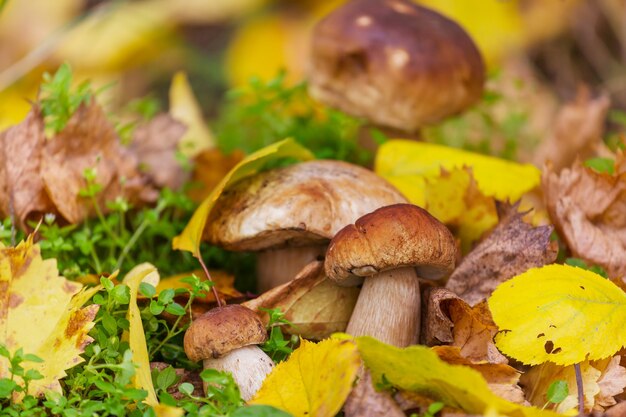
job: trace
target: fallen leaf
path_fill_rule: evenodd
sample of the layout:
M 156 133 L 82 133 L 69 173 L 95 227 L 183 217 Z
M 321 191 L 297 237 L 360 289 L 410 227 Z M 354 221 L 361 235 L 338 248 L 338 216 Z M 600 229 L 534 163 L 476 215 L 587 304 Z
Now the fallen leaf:
M 609 95 L 602 95 L 596 98 L 592 97 L 588 89 L 580 89 L 574 101 L 565 104 L 559 111 L 554 120 L 552 131 L 546 140 L 542 141 L 534 155 L 534 163 L 540 167 L 549 162 L 553 171 L 558 172 L 574 163 L 576 159 L 584 160 L 606 149 L 602 139 L 604 135 L 604 128 L 610 104 Z
M 295 350 L 287 360 L 278 364 L 267 377 L 259 391 L 249 404 L 263 404 L 273 406 L 284 410 L 290 413 L 295 417 L 331 417 L 336 415 L 340 410 L 350 391 L 360 365 L 360 361 L 356 346 L 351 340 L 328 339 L 316 344 L 303 339 L 299 348 Z
M 39 173 L 41 158 L 40 150 L 45 143 L 44 124 L 38 108 L 33 108 L 28 114 L 22 123 L 12 127 L 0 134 L 0 210 L 3 216 L 9 216 L 14 217 L 22 229 L 26 230 L 28 221 L 38 222 L 44 214 L 51 210 L 52 202 L 44 190 L 44 183 Z
M 22 365 L 27 369 L 36 369 L 43 375 L 42 379 L 31 381 L 28 393 L 38 396 L 49 390 L 61 392 L 60 379 L 66 376 L 65 371 L 84 360 L 80 355 L 86 346 L 94 340 L 87 335 L 94 324 L 93 320 L 98 310 L 98 305 L 81 306 L 101 287 L 97 287 L 81 291 L 82 285 L 68 280 L 58 274 L 58 270 L 54 259 L 42 260 L 39 246 L 33 243 L 32 234 L 26 240 L 18 244 L 15 248 L 5 247 L 0 248 L 0 315 L 0 332 L 4 344 L 11 353 L 21 348 L 26 354 L 34 354 L 43 359 L 43 363 L 26 362 Z M 0 377 L 10 377 L 6 358 L 0 358 Z
M 460 349 L 460 355 L 472 362 L 477 363 L 487 362 L 497 364 L 507 364 L 507 360 L 498 350 L 493 342 L 493 337 L 499 331 L 492 319 L 486 303 L 481 303 L 471 308 L 467 303 L 452 292 L 443 288 L 434 288 L 428 292 L 428 300 L 424 330 L 426 344 L 431 346 L 439 343 L 449 344 Z
M 200 153 L 215 146 L 215 141 L 211 132 L 204 121 L 200 107 L 189 84 L 186 73 L 182 72 L 178 72 L 173 76 L 169 94 L 170 105 L 169 112 L 174 119 L 184 124 L 188 128 L 181 140 L 178 147 L 182 154 L 189 158 L 194 157 Z
M 614 396 L 622 393 L 626 384 L 626 369 L 618 365 L 622 356 L 618 355 L 601 361 L 585 361 L 580 363 L 586 411 L 596 410 L 601 411 L 606 407 L 616 403 Z M 554 411 L 561 413 L 577 408 L 578 404 L 578 392 L 575 374 L 573 365 L 567 366 L 561 366 L 548 362 L 532 368 L 523 375 L 521 381 L 525 388 L 529 400 L 533 405 L 542 406 L 547 402 L 546 394 L 550 385 L 557 380 L 564 380 L 568 386 L 568 395 L 564 400 L 553 407 Z
M 167 187 L 174 190 L 179 189 L 184 183 L 187 178 L 187 174 L 177 159 L 176 152 L 186 130 L 185 126 L 175 120 L 167 114 L 159 114 L 146 123 L 140 125 L 134 130 L 132 139 L 129 148 L 137 157 L 142 172 L 147 173 L 151 181 L 159 188 Z
M 620 286 L 626 286 L 623 280 L 626 276 L 626 179 L 623 175 L 626 171 L 626 157 L 621 153 L 616 155 L 615 174 L 601 173 L 585 167 L 579 162 L 557 174 L 548 166 L 544 172 L 542 186 L 549 214 L 559 234 L 564 240 L 574 256 L 578 257 L 593 265 L 600 265 L 608 272 L 609 276 L 617 281 Z
M 147 396 L 143 401 L 150 406 L 155 406 L 159 404 L 151 377 L 149 357 L 147 347 L 144 329 L 142 323 L 140 311 L 137 302 L 137 297 L 140 284 L 146 276 L 157 268 L 146 268 L 143 264 L 134 268 L 124 277 L 123 281 L 130 289 L 130 301 L 128 307 L 127 318 L 129 322 L 129 329 L 123 333 L 122 339 L 128 341 L 130 349 L 133 355 L 132 360 L 137 366 L 136 370 L 131 382 L 135 388 L 141 389 L 147 391 Z
M 495 339 L 497 347 L 505 354 L 527 364 L 534 365 L 549 361 L 559 365 L 568 365 L 588 360 L 603 359 L 614 354 L 626 344 L 626 334 L 621 330 L 626 319 L 626 293 L 610 281 L 590 271 L 566 265 L 549 265 L 541 268 L 534 268 L 499 285 L 488 301 L 493 318 L 500 330 Z
M 462 354 L 462 349 L 456 346 L 435 346 L 432 349 L 439 357 L 447 363 L 454 365 L 461 365 L 466 366 L 479 372 L 483 377 L 487 383 L 490 389 L 495 395 L 517 404 L 528 405 L 525 398 L 524 393 L 518 384 L 521 374 L 518 370 L 505 363 L 492 363 L 484 361 L 482 363 L 466 357 Z
M 235 150 L 231 155 L 225 155 L 219 148 L 213 148 L 201 152 L 194 158 L 194 167 L 191 180 L 192 185 L 188 192 L 189 197 L 195 202 L 202 202 L 220 182 L 245 156 L 243 152 L 239 150 Z
M 440 221 L 449 226 L 455 231 L 455 235 L 459 237 L 464 251 L 468 250 L 472 242 L 478 239 L 487 231 L 494 227 L 498 221 L 498 216 L 496 210 L 496 203 L 493 197 L 488 197 L 479 190 L 473 176 L 471 168 L 464 167 L 462 168 L 455 168 L 450 171 L 442 169 L 439 176 L 432 178 L 426 178 L 424 187 L 425 209 Z
M 492 157 L 438 145 L 407 140 L 389 140 L 379 147 L 376 157 L 375 166 L 376 173 L 386 179 L 398 188 L 412 203 L 423 207 L 427 203 L 424 192 L 426 179 L 437 177 L 443 169 L 450 171 L 456 168 L 470 167 L 472 171 L 479 190 L 486 196 L 493 197 L 499 200 L 517 201 L 525 193 L 539 185 L 540 179 L 540 171 L 534 166 L 527 164 L 520 164 Z
M 436 353 L 427 347 L 416 345 L 405 348 L 400 348 L 382 343 L 371 337 L 364 336 L 356 338 L 358 348 L 365 365 L 371 371 L 374 382 L 379 383 L 384 377 L 387 382 L 400 389 L 425 395 L 452 407 L 458 408 L 470 414 L 486 415 L 491 413 L 513 417 L 558 416 L 555 413 L 513 403 L 505 400 L 492 393 L 482 375 L 478 372 L 465 366 L 451 365 L 439 359 Z
M 325 276 L 323 262 L 315 261 L 306 266 L 294 279 L 278 287 L 272 289 L 249 301 L 242 304 L 256 312 L 266 325 L 269 319 L 268 313 L 260 309 L 279 309 L 283 312 L 285 318 L 294 325 L 282 329 L 288 333 L 298 335 L 302 338 L 320 340 L 325 338 L 336 332 L 344 332 L 358 298 L 359 289 L 355 287 L 341 287 L 336 285 Z
M 291 139 L 286 139 L 263 148 L 251 154 L 241 161 L 228 173 L 198 207 L 182 233 L 174 238 L 172 243 L 173 249 L 189 251 L 196 257 L 200 256 L 199 251 L 201 240 L 208 217 L 215 203 L 223 191 L 238 181 L 259 172 L 269 163 L 285 158 L 295 158 L 301 160 L 315 159 L 312 153 Z
M 475 305 L 488 297 L 498 284 L 533 267 L 541 266 L 554 262 L 557 254 L 557 248 L 556 243 L 549 242 L 553 227 L 547 226 L 534 227 L 522 220 L 523 213 L 518 212 L 518 204 L 512 205 L 504 203 L 498 203 L 497 208 L 500 221 L 493 231 L 482 240 L 461 262 L 449 278 L 445 287 L 458 295 L 470 305 Z
M 348 416 L 387 417 L 405 417 L 404 412 L 396 402 L 389 392 L 375 390 L 370 372 L 364 369 L 363 375 L 350 393 L 346 401 L 344 408 L 344 415 Z
M 209 270 L 212 280 L 220 298 L 225 301 L 229 301 L 244 298 L 244 294 L 240 293 L 234 286 L 235 277 L 223 271 L 215 270 Z M 190 289 L 192 288 L 190 284 L 181 280 L 192 275 L 194 275 L 202 281 L 207 279 L 206 275 L 203 270 L 195 270 L 188 273 L 184 273 L 162 278 L 156 287 L 157 294 L 166 289 L 174 289 L 183 288 Z M 213 291 L 209 291 L 204 294 L 194 299 L 195 302 L 211 304 L 216 302 Z M 186 294 L 178 294 L 177 297 L 184 297 Z M 141 294 L 138 298 L 144 298 Z

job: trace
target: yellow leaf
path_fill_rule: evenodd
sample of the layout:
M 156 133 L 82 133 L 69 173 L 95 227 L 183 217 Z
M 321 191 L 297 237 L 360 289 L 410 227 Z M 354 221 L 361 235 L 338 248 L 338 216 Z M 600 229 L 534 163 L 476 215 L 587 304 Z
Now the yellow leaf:
M 241 179 L 254 175 L 262 170 L 268 163 L 284 158 L 295 158 L 301 160 L 310 160 L 315 158 L 311 152 L 291 139 L 286 139 L 263 148 L 251 154 L 235 166 L 221 181 L 195 211 L 192 217 L 181 234 L 173 239 L 173 248 L 190 252 L 196 257 L 200 256 L 199 249 L 204 229 L 208 216 L 216 201 L 224 190 Z
M 42 260 L 39 245 L 34 245 L 32 235 L 14 248 L 0 247 L 0 333 L 3 343 L 12 353 L 21 347 L 25 353 L 34 354 L 44 359 L 44 363 L 25 362 L 25 369 L 36 369 L 43 374 L 43 378 L 32 382 L 28 392 L 33 395 L 39 395 L 48 390 L 60 391 L 59 379 L 66 376 L 65 370 L 83 361 L 80 355 L 84 350 L 85 346 L 93 341 L 87 334 L 94 324 L 93 320 L 98 310 L 98 305 L 92 305 L 80 308 L 100 287 L 80 292 L 82 285 L 68 280 L 58 274 L 55 259 Z M 0 359 L 0 377 L 8 377 L 8 369 L 6 361 Z
M 365 336 L 356 338 L 357 347 L 365 364 L 370 370 L 375 382 L 380 382 L 384 376 L 387 381 L 398 388 L 423 394 L 442 402 L 446 405 L 459 408 L 470 414 L 483 415 L 489 413 L 519 417 L 555 417 L 557 414 L 532 407 L 525 407 L 505 400 L 492 393 L 482 375 L 469 367 L 447 364 L 437 357 L 436 353 L 424 346 L 411 346 L 403 349 L 388 345 L 373 338 Z
M 433 178 L 438 176 L 442 168 L 448 171 L 466 166 L 471 168 L 479 190 L 485 195 L 500 200 L 507 200 L 516 201 L 525 193 L 536 187 L 540 182 L 540 171 L 535 167 L 529 164 L 521 164 L 496 158 L 438 145 L 406 140 L 390 140 L 383 144 L 379 149 L 376 156 L 375 169 L 376 173 L 389 181 L 399 189 L 413 204 L 423 206 L 427 203 L 425 195 L 425 182 L 427 178 Z
M 267 377 L 258 393 L 249 404 L 263 404 L 273 406 L 284 410 L 290 413 L 295 417 L 331 417 L 336 415 L 340 410 L 350 391 L 360 365 L 360 361 L 355 343 L 349 340 L 328 339 L 316 344 L 302 339 L 300 347 L 293 352 L 287 361 L 278 364 L 275 368 Z
M 135 388 L 146 390 L 148 394 L 144 402 L 151 406 L 157 406 L 158 402 L 153 384 L 151 378 L 150 365 L 145 334 L 142 323 L 139 308 L 137 304 L 137 297 L 140 284 L 144 278 L 157 269 L 155 268 L 146 268 L 146 264 L 141 264 L 128 272 L 123 281 L 130 289 L 130 300 L 128 308 L 127 318 L 129 321 L 129 330 L 123 334 L 124 340 L 128 340 L 130 349 L 133 355 L 133 363 L 137 365 L 136 373 L 133 378 L 132 382 Z
M 499 222 L 494 198 L 485 196 L 477 187 L 470 168 L 455 168 L 450 171 L 442 170 L 439 176 L 426 179 L 424 186 L 425 203 L 424 208 L 440 221 L 448 225 L 455 226 L 457 236 L 461 239 L 464 250 L 468 250 L 472 242 L 478 239 L 488 230 L 494 227 Z
M 548 361 L 561 365 L 568 365 L 590 360 L 602 359 L 612 355 L 626 344 L 626 334 L 623 330 L 626 319 L 626 293 L 610 281 L 590 271 L 566 265 L 550 265 L 540 268 L 533 268 L 499 285 L 488 301 L 495 322 L 501 331 L 496 335 L 496 344 L 502 352 L 526 364 L 538 364 Z
M 179 149 L 185 156 L 190 158 L 205 150 L 215 146 L 215 141 L 211 132 L 204 121 L 200 107 L 189 84 L 186 74 L 183 72 L 177 72 L 173 77 L 171 86 L 169 92 L 170 110 L 169 111 L 172 117 L 185 125 L 187 129 L 184 135 L 179 142 Z

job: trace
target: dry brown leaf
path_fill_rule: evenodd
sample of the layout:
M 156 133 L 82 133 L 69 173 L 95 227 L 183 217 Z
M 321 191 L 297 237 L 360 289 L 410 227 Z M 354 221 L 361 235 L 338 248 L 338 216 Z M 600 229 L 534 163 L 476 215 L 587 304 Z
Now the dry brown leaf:
M 355 417 L 359 416 L 376 417 L 405 417 L 404 413 L 400 407 L 389 393 L 385 391 L 378 391 L 374 388 L 372 378 L 370 372 L 365 370 L 359 381 L 352 390 L 345 403 L 344 408 L 344 413 L 346 417 Z
M 621 357 L 617 355 L 612 358 L 596 361 L 585 361 L 580 364 L 583 381 L 586 411 L 597 410 L 603 410 L 604 407 L 615 404 L 614 396 L 622 392 L 626 386 L 626 369 L 619 365 Z M 573 365 L 569 366 L 561 366 L 548 362 L 534 367 L 522 376 L 521 383 L 531 404 L 542 407 L 546 402 L 546 395 L 549 385 L 556 380 L 563 380 L 567 382 L 569 390 L 569 394 L 564 401 L 555 406 L 555 411 L 562 412 L 576 408 L 578 404 L 576 379 Z
M 230 302 L 236 301 L 244 298 L 244 294 L 238 291 L 234 286 L 235 277 L 227 272 L 219 270 L 209 270 L 212 280 L 220 298 L 225 301 Z M 161 279 L 156 287 L 157 293 L 169 288 L 169 289 L 186 288 L 190 289 L 192 285 L 181 281 L 184 278 L 194 275 L 202 281 L 207 279 L 206 274 L 201 270 L 195 270 L 188 273 L 183 273 L 167 277 Z M 194 299 L 195 303 L 212 304 L 216 302 L 214 295 L 212 291 L 208 292 Z M 185 294 L 181 294 L 176 297 L 185 298 Z M 145 297 L 139 295 L 140 299 Z
M 617 404 L 606 410 L 604 414 L 605 417 L 622 417 L 626 416 L 626 401 Z
M 175 120 L 168 114 L 163 113 L 156 116 L 145 124 L 138 126 L 134 131 L 130 149 L 138 158 L 142 171 L 148 174 L 153 183 L 159 188 L 166 187 L 173 189 L 179 189 L 185 181 L 187 176 L 176 157 L 178 144 L 186 130 L 183 124 Z
M 607 95 L 592 98 L 588 89 L 583 88 L 578 93 L 576 98 L 573 102 L 567 103 L 560 109 L 555 118 L 551 135 L 540 146 L 535 153 L 534 160 L 535 165 L 541 166 L 549 161 L 552 165 L 554 171 L 559 172 L 564 168 L 571 165 L 578 158 L 585 159 L 591 156 L 607 152 L 602 140 L 606 118 L 611 101 Z
M 581 258 L 591 264 L 602 266 L 616 282 L 624 288 L 626 273 L 626 156 L 618 153 L 616 161 L 616 174 L 600 173 L 583 166 L 578 160 L 572 167 L 564 169 L 558 174 L 549 166 L 543 171 L 542 186 L 549 214 L 556 228 L 574 256 Z
M 267 323 L 268 315 L 259 308 L 278 308 L 285 313 L 285 318 L 294 325 L 285 329 L 288 333 L 297 334 L 303 338 L 321 340 L 336 332 L 344 331 L 350 318 L 360 290 L 355 287 L 341 287 L 328 280 L 324 272 L 323 262 L 316 261 L 309 264 L 291 281 L 262 294 L 257 298 L 242 304 L 258 313 L 262 320 Z
M 530 268 L 542 266 L 554 262 L 557 254 L 557 245 L 549 240 L 553 228 L 549 226 L 534 227 L 522 220 L 523 213 L 517 213 L 518 204 L 497 203 L 497 208 L 500 221 L 493 231 L 488 235 L 465 257 L 447 282 L 446 288 L 457 294 L 470 305 L 474 305 L 486 299 L 500 283 Z
M 515 403 L 527 405 L 524 393 L 518 384 L 521 374 L 519 371 L 505 363 L 478 363 L 463 356 L 461 348 L 454 346 L 437 346 L 432 348 L 438 355 L 443 360 L 450 364 L 467 366 L 479 372 L 484 377 L 493 393 L 507 400 Z
M 136 158 L 120 144 L 117 134 L 101 108 L 93 99 L 89 104 L 82 104 L 72 116 L 63 130 L 47 141 L 42 151 L 41 173 L 46 190 L 58 212 L 70 223 L 78 223 L 91 213 L 91 203 L 80 195 L 80 190 L 85 188 L 84 172 L 88 169 L 96 168 L 95 182 L 102 187 L 102 191 L 98 196 L 100 206 L 105 207 L 104 201 L 111 201 L 120 195 L 133 204 L 140 202 L 153 201 L 156 197 L 154 190 L 149 187 L 145 178 L 138 172 Z
M 474 363 L 481 363 L 485 362 L 497 364 L 507 364 L 507 359 L 498 351 L 492 339 L 499 330 L 493 322 L 487 306 L 484 302 L 472 307 L 452 292 L 443 288 L 436 288 L 429 291 L 424 330 L 426 344 L 431 346 L 436 344 L 445 343 L 459 348 L 461 356 Z
M 39 172 L 41 160 L 40 150 L 44 144 L 45 140 L 43 120 L 37 108 L 33 108 L 22 123 L 12 127 L 0 134 L 0 212 L 5 216 L 14 216 L 22 229 L 26 229 L 26 222 L 31 220 L 37 222 L 45 212 L 49 211 L 52 204 L 44 190 L 44 184 Z
M 216 148 L 203 151 L 195 157 L 194 163 L 195 167 L 193 171 L 191 183 L 195 185 L 189 190 L 188 194 L 191 199 L 196 202 L 200 202 L 204 200 L 227 173 L 237 165 L 244 158 L 244 152 L 237 150 L 229 155 L 222 154 L 222 151 Z

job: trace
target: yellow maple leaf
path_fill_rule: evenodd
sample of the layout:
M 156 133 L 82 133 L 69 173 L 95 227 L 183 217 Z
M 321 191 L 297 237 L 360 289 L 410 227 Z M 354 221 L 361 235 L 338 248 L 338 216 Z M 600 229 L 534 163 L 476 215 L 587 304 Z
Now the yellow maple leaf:
M 137 366 L 136 372 L 132 380 L 134 387 L 145 390 L 148 394 L 144 402 L 151 406 L 155 406 L 159 404 L 157 399 L 155 390 L 152 381 L 150 364 L 146 341 L 139 308 L 137 304 L 137 297 L 140 283 L 150 274 L 157 270 L 155 267 L 147 267 L 146 264 L 141 264 L 132 269 L 124 278 L 123 282 L 130 288 L 130 301 L 128 307 L 127 318 L 129 322 L 129 330 L 123 334 L 123 339 L 129 341 L 129 347 L 133 355 L 132 360 Z
M 309 160 L 314 159 L 314 155 L 308 150 L 291 139 L 286 139 L 263 148 L 251 154 L 236 165 L 221 181 L 195 211 L 182 233 L 173 239 L 173 248 L 191 252 L 196 258 L 200 257 L 199 248 L 208 216 L 215 203 L 223 191 L 233 184 L 242 179 L 260 172 L 268 163 L 284 158 L 295 158 L 299 160 Z
M 492 157 L 438 145 L 407 140 L 389 140 L 380 147 L 376 155 L 375 168 L 376 173 L 386 179 L 394 185 L 414 204 L 421 206 L 426 205 L 425 185 L 426 179 L 438 177 L 442 168 L 448 171 L 458 168 L 470 167 L 479 190 L 486 196 L 493 197 L 499 200 L 517 201 L 525 193 L 539 185 L 541 173 L 537 168 L 529 164 L 521 164 Z
M 61 391 L 59 380 L 67 375 L 64 371 L 83 361 L 80 355 L 84 350 L 85 346 L 93 341 L 87 334 L 94 324 L 93 320 L 98 310 L 98 305 L 82 306 L 100 287 L 80 291 L 83 285 L 67 280 L 58 273 L 55 259 L 42 260 L 39 246 L 33 243 L 32 235 L 15 247 L 0 247 L 0 338 L 11 353 L 21 348 L 25 353 L 34 354 L 43 359 L 42 363 L 25 363 L 24 368 L 37 370 L 43 375 L 42 379 L 32 381 L 29 387 L 29 393 L 37 396 L 48 390 Z M 0 363 L 0 378 L 9 376 L 7 361 L 3 359 Z
M 448 225 L 454 226 L 465 250 L 469 249 L 471 243 L 481 237 L 484 232 L 494 227 L 499 222 L 494 198 L 484 195 L 477 186 L 470 168 L 464 167 L 462 168 L 455 168 L 450 171 L 442 170 L 439 176 L 427 178 L 424 185 L 425 209 L 442 222 Z
M 626 318 L 626 293 L 610 281 L 590 271 L 566 265 L 549 265 L 539 268 L 533 268 L 499 285 L 488 301 L 493 318 L 500 330 L 495 339 L 497 347 L 504 353 L 526 364 L 538 364 L 548 361 L 561 365 L 567 365 L 609 357 L 626 345 L 626 334 L 623 329 Z
M 491 392 L 486 382 L 480 373 L 468 367 L 448 364 L 441 360 L 434 351 L 424 346 L 411 346 L 403 349 L 389 345 L 367 336 L 355 338 L 358 348 L 365 365 L 370 369 L 375 382 L 381 382 L 384 374 L 385 380 L 398 388 L 423 394 L 442 402 L 446 405 L 459 408 L 470 414 L 485 415 L 492 413 L 496 415 L 534 417 L 554 417 L 559 414 L 549 411 L 545 411 L 532 407 L 527 407 L 504 400 Z
M 187 130 L 179 143 L 179 148 L 182 154 L 191 158 L 204 150 L 215 147 L 215 141 L 211 132 L 204 121 L 200 107 L 189 84 L 186 73 L 182 72 L 177 72 L 172 79 L 169 95 L 170 107 L 169 112 L 173 118 L 185 124 Z
M 295 417 L 331 417 L 336 415 L 340 410 L 350 391 L 360 365 L 360 360 L 355 344 L 349 340 L 327 339 L 316 344 L 305 340 L 301 341 L 300 347 L 293 352 L 287 361 L 278 364 L 275 368 L 267 377 L 258 393 L 249 404 L 261 404 L 273 406 L 284 410 L 290 413 Z

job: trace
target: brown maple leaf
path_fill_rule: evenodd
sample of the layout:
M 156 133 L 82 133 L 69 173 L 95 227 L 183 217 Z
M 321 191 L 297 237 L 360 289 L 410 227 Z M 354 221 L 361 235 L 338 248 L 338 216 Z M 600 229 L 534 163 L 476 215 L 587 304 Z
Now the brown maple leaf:
M 542 186 L 549 214 L 559 234 L 563 238 L 573 255 L 586 261 L 591 264 L 602 266 L 615 281 L 624 288 L 626 273 L 626 157 L 621 153 L 616 156 L 615 174 L 601 173 L 584 166 L 578 161 L 571 167 L 556 174 L 549 165 L 543 172 Z
M 436 288 L 428 291 L 428 298 L 423 330 L 426 344 L 430 346 L 441 344 L 449 344 L 460 349 L 460 355 L 472 362 L 479 363 L 508 363 L 507 359 L 500 353 L 493 342 L 493 338 L 498 331 L 485 302 L 472 307 L 452 292 L 443 288 Z
M 450 277 L 445 287 L 457 294 L 470 305 L 474 305 L 486 299 L 500 283 L 533 267 L 537 267 L 554 262 L 557 254 L 557 245 L 549 240 L 553 228 L 549 226 L 535 227 L 525 222 L 522 218 L 524 214 L 517 211 L 519 203 L 513 205 L 498 202 L 497 206 L 499 222 L 492 232 L 485 237 L 462 261 Z

